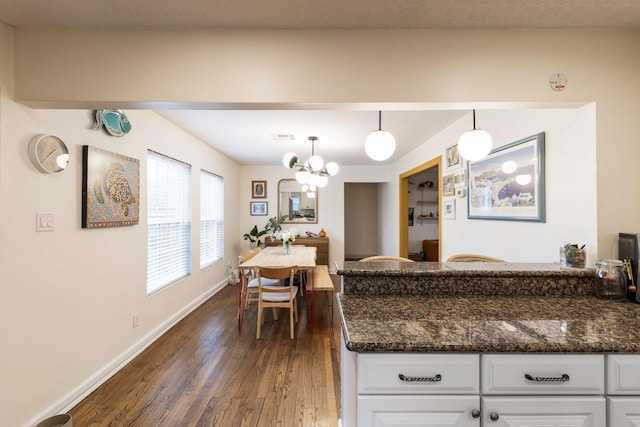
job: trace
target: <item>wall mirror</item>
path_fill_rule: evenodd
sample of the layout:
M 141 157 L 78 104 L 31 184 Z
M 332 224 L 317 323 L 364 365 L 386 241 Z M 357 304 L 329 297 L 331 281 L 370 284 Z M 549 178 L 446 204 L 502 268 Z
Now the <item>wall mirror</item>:
M 278 184 L 278 216 L 287 215 L 286 223 L 300 223 L 313 224 L 318 223 L 318 190 L 316 189 L 315 193 L 308 193 L 302 190 L 303 185 L 294 179 L 281 179 Z

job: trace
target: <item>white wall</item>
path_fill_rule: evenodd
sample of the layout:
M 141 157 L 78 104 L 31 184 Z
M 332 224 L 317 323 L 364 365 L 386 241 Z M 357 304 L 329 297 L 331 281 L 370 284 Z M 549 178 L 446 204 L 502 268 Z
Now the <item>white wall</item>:
M 378 232 L 379 228 L 378 217 L 378 184 L 368 183 L 345 183 L 345 207 L 344 216 L 345 238 L 345 245 L 344 252 L 346 256 L 362 258 L 368 256 L 380 254 L 378 247 Z
M 135 130 L 122 140 L 91 131 L 90 107 L 148 108 L 163 102 L 215 106 L 219 103 L 345 103 L 337 108 L 422 102 L 456 108 L 535 104 L 557 105 L 596 102 L 582 110 L 558 110 L 557 118 L 533 111 L 496 111 L 481 118 L 481 126 L 492 133 L 498 146 L 545 129 L 548 133 L 547 224 L 527 224 L 490 221 L 480 234 L 459 208 L 456 220 L 443 223 L 443 255 L 482 248 L 501 237 L 523 236 L 519 260 L 556 260 L 558 246 L 565 241 L 585 241 L 591 254 L 609 257 L 618 231 L 640 231 L 640 202 L 623 183 L 639 181 L 640 89 L 640 31 L 579 30 L 499 31 L 209 31 L 188 32 L 63 30 L 36 28 L 13 30 L 0 23 L 0 237 L 1 343 L 11 350 L 0 352 L 0 406 L 7 425 L 24 425 L 45 412 L 56 412 L 134 350 L 140 342 L 180 315 L 224 277 L 224 264 L 216 265 L 199 274 L 195 259 L 193 276 L 148 299 L 144 291 L 144 215 L 137 227 L 106 230 L 80 230 L 79 145 L 90 144 L 143 160 L 148 147 L 216 172 L 222 166 L 226 190 L 226 253 L 233 264 L 240 250 L 249 246 L 240 237 L 255 224 L 264 225 L 267 217 L 250 217 L 249 210 L 251 180 L 268 179 L 269 216 L 275 215 L 277 180 L 294 175 L 282 166 L 240 167 L 148 112 L 127 110 Z M 344 259 L 344 182 L 378 182 L 380 246 L 387 253 L 398 253 L 398 175 L 438 155 L 470 127 L 470 117 L 453 125 L 390 167 L 341 166 L 341 171 L 320 194 L 319 224 L 309 230 L 325 228 L 331 240 L 330 261 Z M 54 176 L 41 175 L 28 162 L 25 148 L 31 135 L 40 132 L 57 134 L 71 145 L 72 163 L 69 170 Z M 35 234 L 34 220 L 38 209 L 56 213 L 56 232 Z M 549 90 L 548 76 L 561 71 L 569 77 L 568 89 L 560 93 Z M 14 96 L 22 102 L 41 107 L 78 108 L 70 111 L 32 110 L 14 102 Z M 504 242 L 492 245 L 491 254 L 512 260 Z M 126 46 L 117 62 L 107 53 L 113 46 Z M 132 311 L 141 312 L 141 328 L 131 329 Z M 603 77 L 615 76 L 615 84 L 603 84 Z M 549 49 L 562 39 L 562 49 Z M 517 226 L 517 233 L 505 233 L 508 228 Z M 12 86 L 15 65 L 16 89 Z M 579 192 L 573 185 L 577 176 Z
M 640 31 L 595 29 L 571 30 L 421 30 L 322 31 L 213 30 L 209 31 L 107 30 L 45 28 L 18 28 L 15 33 L 15 52 L 16 98 L 29 105 L 62 107 L 103 105 L 106 98 L 113 106 L 146 108 L 150 105 L 209 107 L 259 105 L 274 106 L 326 103 L 341 108 L 389 109 L 404 103 L 425 103 L 432 107 L 463 108 L 520 107 L 534 105 L 577 105 L 596 101 L 598 111 L 596 119 L 597 201 L 598 256 L 608 256 L 620 230 L 639 230 L 640 197 L 629 199 L 621 182 L 640 181 L 640 168 L 636 168 L 636 159 L 640 157 L 640 122 L 636 118 L 640 105 Z M 568 89 L 558 93 L 549 88 L 549 77 L 558 71 L 568 76 Z M 115 62 L 107 53 L 113 46 L 124 46 Z M 615 84 L 603 84 L 603 76 L 615 76 Z M 126 78 L 113 78 L 122 75 L 122 64 L 127 64 Z M 619 200 L 628 200 L 627 209 L 619 209 Z
M 591 104 L 579 109 L 553 109 L 485 111 L 477 118 L 479 126 L 491 134 L 496 148 L 540 132 L 545 132 L 546 223 L 467 219 L 467 198 L 456 198 L 456 220 L 442 219 L 441 259 L 445 260 L 451 255 L 458 253 L 478 253 L 516 262 L 558 262 L 558 248 L 566 242 L 586 244 L 589 266 L 596 262 L 597 234 L 597 205 L 595 129 L 595 106 Z M 397 175 L 444 153 L 445 147 L 449 146 L 472 124 L 471 116 L 464 118 L 394 164 L 394 177 L 389 188 L 396 188 Z M 395 253 L 392 236 L 388 241 L 386 252 Z M 389 204 L 398 198 L 397 192 L 390 192 Z
M 0 69 L 0 174 L 0 325 L 0 343 L 0 408 L 3 426 L 32 425 L 46 416 L 62 411 L 86 393 L 94 384 L 131 357 L 153 338 L 226 283 L 226 263 L 236 260 L 239 224 L 239 166 L 150 111 L 126 111 L 134 129 L 123 138 L 111 137 L 103 131 L 92 131 L 93 115 L 91 110 L 32 110 L 10 99 L 4 64 Z M 193 179 L 193 217 L 197 222 L 199 205 L 199 170 L 203 168 L 225 177 L 225 260 L 199 270 L 198 223 L 192 225 L 192 272 L 190 276 L 151 296 L 146 296 L 146 154 L 148 148 L 191 164 Z M 89 145 L 139 159 L 141 163 L 140 223 L 136 226 L 90 230 L 81 228 L 82 145 Z M 58 174 L 39 173 L 27 158 L 27 146 L 31 137 L 39 133 L 53 134 L 63 139 L 69 147 L 71 159 L 68 169 Z M 55 213 L 55 231 L 36 233 L 35 218 L 38 211 Z M 140 313 L 140 326 L 134 330 L 132 323 L 133 312 Z

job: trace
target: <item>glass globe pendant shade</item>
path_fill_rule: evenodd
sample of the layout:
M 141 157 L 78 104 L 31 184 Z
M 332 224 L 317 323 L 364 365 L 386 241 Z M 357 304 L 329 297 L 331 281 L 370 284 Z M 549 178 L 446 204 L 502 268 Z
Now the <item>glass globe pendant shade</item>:
M 295 175 L 296 179 L 299 183 L 304 184 L 309 183 L 309 178 L 310 174 L 308 172 L 304 171 L 297 171 Z
M 337 163 L 335 162 L 328 162 L 326 165 L 326 169 L 327 173 L 331 176 L 335 176 L 338 172 L 339 171 L 339 167 Z
M 318 175 L 316 182 L 317 187 L 323 188 L 324 187 L 328 184 L 328 177 L 323 175 Z
M 308 161 L 309 165 L 313 170 L 317 171 L 321 170 L 324 164 L 324 163 L 323 159 L 319 156 L 318 155 L 314 155 L 310 157 Z
M 461 156 L 468 161 L 477 161 L 487 156 L 491 150 L 492 146 L 492 138 L 486 131 L 478 129 L 474 129 L 463 134 L 458 141 L 458 149 Z
M 283 159 L 283 163 L 285 167 L 289 168 L 293 168 L 295 164 L 297 161 L 297 157 L 295 153 L 289 152 L 284 155 Z
M 396 144 L 395 139 L 390 132 L 382 130 L 378 130 L 369 134 L 365 141 L 365 153 L 372 159 L 378 161 L 383 161 L 391 157 L 395 150 Z

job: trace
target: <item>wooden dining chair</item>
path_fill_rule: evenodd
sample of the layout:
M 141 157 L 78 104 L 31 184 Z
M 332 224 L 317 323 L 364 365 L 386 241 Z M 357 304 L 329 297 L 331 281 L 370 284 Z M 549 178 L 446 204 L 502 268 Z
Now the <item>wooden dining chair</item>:
M 258 281 L 256 276 L 254 267 L 242 268 L 241 264 L 254 257 L 256 253 L 250 251 L 239 256 L 239 267 L 241 280 L 241 284 L 243 287 L 241 291 L 244 295 L 244 301 L 243 305 L 245 310 L 250 302 L 256 302 L 258 299 Z M 266 285 L 278 285 L 280 281 L 276 280 L 264 279 L 263 282 Z
M 501 259 L 488 256 L 473 254 L 459 254 L 449 257 L 445 262 L 506 262 Z
M 387 256 L 381 255 L 379 256 L 372 256 L 364 258 L 359 260 L 361 262 L 375 262 L 390 261 L 411 262 L 415 262 L 412 260 L 407 258 L 395 256 Z
M 293 285 L 293 280 L 294 276 L 298 270 L 298 266 L 289 266 L 285 267 L 258 267 L 257 272 L 258 288 L 259 292 L 256 339 L 260 339 L 261 329 L 263 321 L 263 313 L 266 308 L 274 308 L 274 320 L 277 320 L 277 314 L 275 310 L 278 308 L 289 308 L 290 330 L 290 335 L 291 339 L 295 339 L 295 332 L 294 319 L 297 323 L 298 318 L 296 297 L 298 293 L 298 287 Z M 265 279 L 277 280 L 283 283 L 279 286 L 267 285 L 264 283 Z M 289 279 L 288 282 L 283 279 Z

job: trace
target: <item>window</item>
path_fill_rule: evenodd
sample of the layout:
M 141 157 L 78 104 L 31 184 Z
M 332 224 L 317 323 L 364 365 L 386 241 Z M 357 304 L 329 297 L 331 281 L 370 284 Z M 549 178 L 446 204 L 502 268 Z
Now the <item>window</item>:
M 191 267 L 191 169 L 189 165 L 148 150 L 147 162 L 148 212 L 148 248 L 147 271 L 147 294 L 150 294 L 190 274 Z
M 216 261 L 223 259 L 224 253 L 224 183 L 223 178 L 203 170 L 200 175 L 200 269 Z

